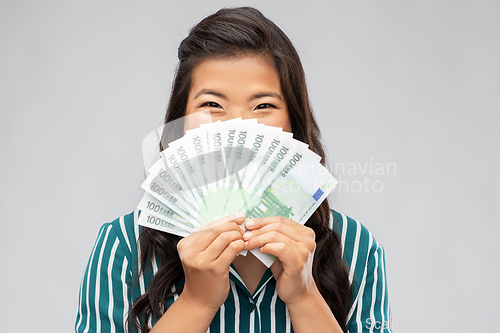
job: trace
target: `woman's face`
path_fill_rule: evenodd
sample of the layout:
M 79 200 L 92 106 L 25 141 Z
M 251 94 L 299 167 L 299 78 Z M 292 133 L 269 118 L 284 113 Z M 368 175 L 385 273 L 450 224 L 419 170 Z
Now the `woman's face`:
M 221 59 L 207 59 L 194 68 L 192 72 L 192 80 L 186 108 L 185 130 L 198 127 L 200 123 L 213 122 L 220 120 L 222 121 L 240 117 L 244 119 L 256 118 L 258 122 L 270 126 L 280 127 L 286 131 L 291 132 L 291 126 L 287 107 L 282 92 L 278 73 L 270 63 L 262 56 L 252 55 Z

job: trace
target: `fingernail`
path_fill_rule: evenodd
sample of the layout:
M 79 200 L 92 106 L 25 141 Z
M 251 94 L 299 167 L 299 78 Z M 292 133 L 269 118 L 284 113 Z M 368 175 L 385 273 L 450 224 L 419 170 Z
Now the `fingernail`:
M 256 223 L 252 220 L 249 220 L 245 222 L 245 225 L 248 227 L 250 227 L 254 225 Z
M 239 219 L 245 217 L 245 214 L 243 213 L 237 213 L 236 212 L 235 217 Z
M 246 248 L 248 245 L 248 241 L 245 241 L 244 243 Z
M 243 234 L 243 239 L 248 240 L 251 238 L 252 234 L 252 232 L 248 231 Z

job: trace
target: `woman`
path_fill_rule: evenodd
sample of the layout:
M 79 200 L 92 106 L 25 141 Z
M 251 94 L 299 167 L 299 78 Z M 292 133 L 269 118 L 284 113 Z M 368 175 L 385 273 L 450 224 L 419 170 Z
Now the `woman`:
M 140 212 L 132 213 L 102 226 L 82 283 L 76 328 L 77 332 L 123 332 L 128 326 L 132 331 L 153 332 L 332 332 L 390 331 L 390 312 L 386 287 L 383 249 L 363 226 L 351 219 L 330 209 L 325 200 L 304 226 L 284 217 L 270 217 L 248 221 L 240 227 L 246 216 L 238 212 L 213 222 L 200 231 L 183 238 L 147 228 L 139 228 L 135 222 Z M 273 23 L 252 7 L 221 10 L 199 22 L 182 42 L 178 50 L 179 64 L 166 117 L 165 123 L 190 115 L 209 113 L 214 121 L 236 118 L 256 118 L 260 123 L 283 128 L 305 143 L 325 161 L 325 155 L 319 137 L 319 129 L 310 108 L 303 69 L 295 49 L 285 34 Z M 257 249 L 278 258 L 269 270 L 252 255 L 238 256 L 239 251 Z M 165 130 L 162 139 L 162 147 L 183 135 L 184 131 L 199 125 L 196 121 L 189 121 L 181 128 Z

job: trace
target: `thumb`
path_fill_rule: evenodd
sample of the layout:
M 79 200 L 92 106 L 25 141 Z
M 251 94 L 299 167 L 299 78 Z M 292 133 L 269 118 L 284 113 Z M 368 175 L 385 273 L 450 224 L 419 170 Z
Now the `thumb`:
M 232 222 L 236 223 L 240 225 L 241 224 L 245 221 L 246 215 L 243 213 L 237 213 L 233 214 L 230 214 L 226 216 L 222 217 L 211 222 L 196 230 L 198 231 L 203 230 L 222 224 L 230 222 Z

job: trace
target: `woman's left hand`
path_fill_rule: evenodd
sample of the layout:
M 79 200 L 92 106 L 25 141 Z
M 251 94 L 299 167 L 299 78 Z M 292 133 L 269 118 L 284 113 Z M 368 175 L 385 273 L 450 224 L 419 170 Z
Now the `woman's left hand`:
M 260 252 L 267 254 L 271 254 L 279 258 L 271 265 L 271 270 L 276 280 L 277 286 L 276 286 L 279 297 L 288 305 L 295 304 L 303 299 L 303 298 L 313 294 L 317 289 L 312 274 L 312 269 L 314 253 L 316 245 L 315 240 L 315 235 L 313 230 L 294 221 L 283 217 L 266 217 L 264 218 L 255 218 L 246 222 L 246 228 L 249 230 L 243 235 L 243 239 L 247 242 L 246 246 L 246 250 L 250 250 L 260 248 Z

